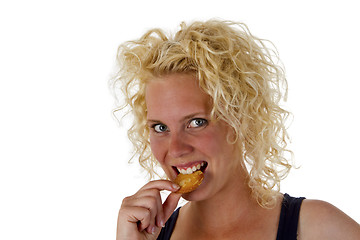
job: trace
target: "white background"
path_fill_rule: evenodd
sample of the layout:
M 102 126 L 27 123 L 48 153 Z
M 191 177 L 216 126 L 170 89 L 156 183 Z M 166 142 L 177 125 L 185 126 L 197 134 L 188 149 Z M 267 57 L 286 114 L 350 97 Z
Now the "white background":
M 360 165 L 359 148 L 359 65 L 360 47 L 358 6 L 355 1 L 197 1 L 193 0 L 169 1 L 68 1 L 13 1 L 0 3 L 0 187 L 0 239 L 115 239 L 117 213 L 123 197 L 132 194 L 146 182 L 137 165 L 127 165 L 131 149 L 126 136 L 126 130 L 112 118 L 111 111 L 114 106 L 107 84 L 113 70 L 117 47 L 121 42 L 139 37 L 149 28 L 158 27 L 176 31 L 181 21 L 202 20 L 215 17 L 245 22 L 254 35 L 270 40 L 276 45 L 286 68 L 289 85 L 289 100 L 285 106 L 295 115 L 290 130 L 295 158 L 301 169 L 293 171 L 283 183 L 281 190 L 295 196 L 302 196 L 329 201 L 359 222 L 360 218 L 359 195 L 359 169 Z

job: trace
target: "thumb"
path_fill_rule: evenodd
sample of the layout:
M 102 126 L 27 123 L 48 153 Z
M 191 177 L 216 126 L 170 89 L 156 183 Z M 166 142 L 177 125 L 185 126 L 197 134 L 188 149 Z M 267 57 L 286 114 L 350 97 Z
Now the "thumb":
M 169 218 L 177 206 L 178 202 L 181 197 L 181 194 L 177 193 L 170 193 L 169 195 L 163 204 L 164 220 L 165 223 Z

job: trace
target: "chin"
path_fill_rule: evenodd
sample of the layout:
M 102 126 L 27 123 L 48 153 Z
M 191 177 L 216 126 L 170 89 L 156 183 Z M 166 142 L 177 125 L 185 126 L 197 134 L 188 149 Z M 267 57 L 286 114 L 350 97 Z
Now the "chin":
M 182 198 L 183 198 L 188 201 L 201 201 L 206 199 L 205 186 L 200 185 L 198 188 L 193 191 L 189 193 L 182 194 Z

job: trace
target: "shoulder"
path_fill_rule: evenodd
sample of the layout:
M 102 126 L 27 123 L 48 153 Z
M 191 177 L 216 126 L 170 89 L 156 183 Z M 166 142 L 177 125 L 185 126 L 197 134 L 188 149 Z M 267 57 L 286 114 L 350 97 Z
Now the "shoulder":
M 299 227 L 299 240 L 318 239 L 355 239 L 360 239 L 360 225 L 340 210 L 334 206 L 327 202 L 318 200 L 307 200 L 307 199 L 303 201 L 300 212 Z

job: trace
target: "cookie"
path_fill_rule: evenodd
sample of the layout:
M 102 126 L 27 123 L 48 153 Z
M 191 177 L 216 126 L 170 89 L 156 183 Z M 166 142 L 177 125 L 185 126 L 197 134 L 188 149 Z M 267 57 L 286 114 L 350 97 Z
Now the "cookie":
M 180 186 L 180 189 L 176 192 L 181 194 L 185 193 L 188 193 L 194 191 L 201 183 L 204 177 L 204 175 L 202 171 L 195 171 L 194 173 L 190 174 L 179 174 L 174 181 L 174 182 Z

